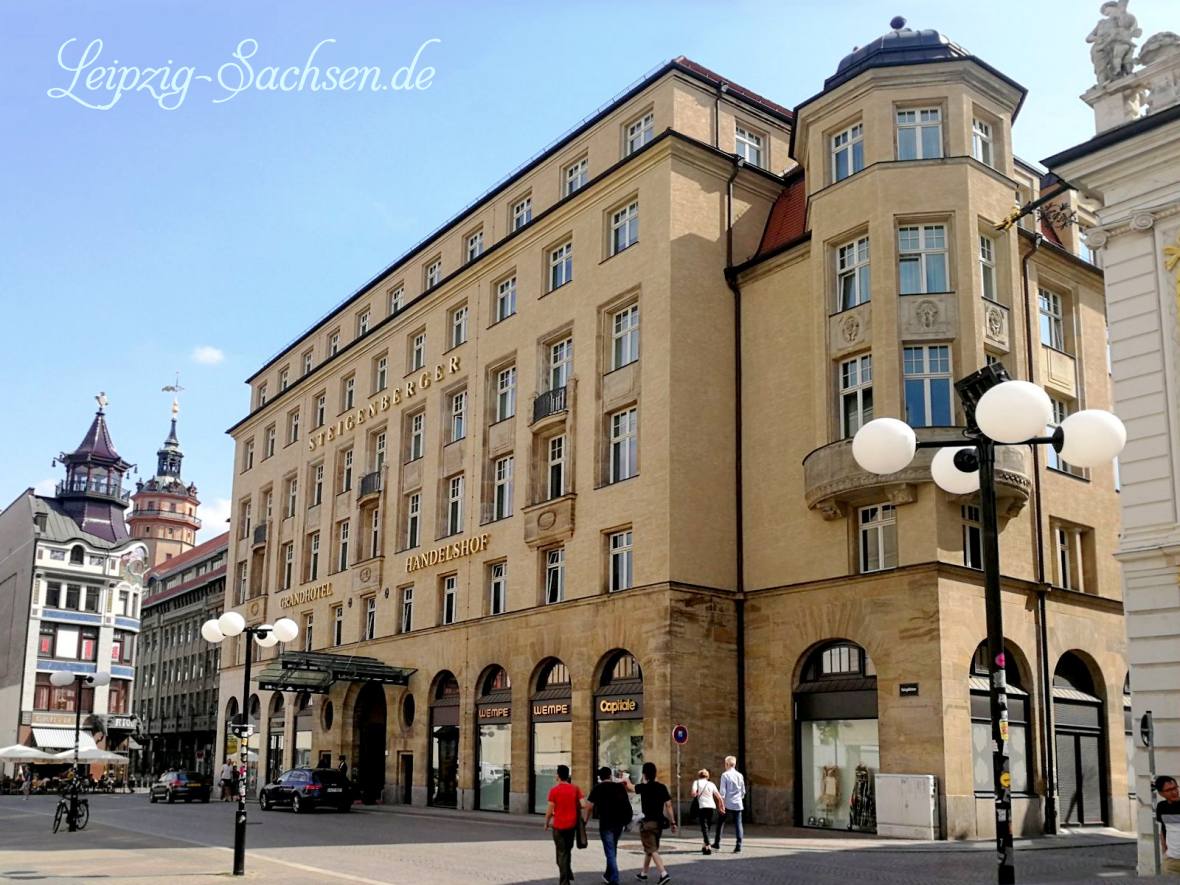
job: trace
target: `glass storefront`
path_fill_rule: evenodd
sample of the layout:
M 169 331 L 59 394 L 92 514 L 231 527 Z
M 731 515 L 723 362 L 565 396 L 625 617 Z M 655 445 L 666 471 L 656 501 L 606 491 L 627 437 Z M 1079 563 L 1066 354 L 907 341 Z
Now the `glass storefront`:
M 633 783 L 639 783 L 644 759 L 643 698 L 642 672 L 636 659 L 623 649 L 611 653 L 606 662 L 594 697 L 594 714 L 596 730 L 596 767 L 608 766 L 616 777 L 625 770 Z
M 877 719 L 860 720 L 825 720 L 800 723 L 801 738 L 800 745 L 802 804 L 802 820 L 805 825 L 827 828 L 875 830 L 874 776 L 879 771 L 880 759 Z
M 610 766 L 616 777 L 620 771 L 626 771 L 633 783 L 640 783 L 643 760 L 644 733 L 642 720 L 618 720 L 597 722 L 598 743 L 597 766 Z
M 572 765 L 572 722 L 565 722 L 537 722 L 533 723 L 532 748 L 533 788 L 532 807 L 533 813 L 544 813 L 546 809 L 548 793 L 557 782 L 556 768 L 561 764 Z
M 312 732 L 310 728 L 304 730 L 297 727 L 296 734 L 294 761 L 293 767 L 306 768 L 311 767 L 312 740 Z
M 431 731 L 431 765 L 428 804 L 434 806 L 455 808 L 458 804 L 458 775 L 459 729 L 456 725 L 435 725 Z
M 512 726 L 508 724 L 481 724 L 479 728 L 478 759 L 478 786 L 477 807 L 482 810 L 497 811 L 507 811 L 509 807 L 509 795 L 511 787 L 511 738 Z

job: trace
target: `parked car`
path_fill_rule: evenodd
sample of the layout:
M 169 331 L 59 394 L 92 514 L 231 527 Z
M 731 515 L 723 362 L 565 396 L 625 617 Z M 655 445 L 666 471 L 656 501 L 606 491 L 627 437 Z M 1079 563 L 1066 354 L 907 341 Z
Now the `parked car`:
M 199 772 L 180 770 L 169 770 L 150 786 L 149 800 L 152 804 L 162 800 L 173 803 L 179 799 L 189 803 L 195 799 L 207 803 L 211 800 L 212 782 L 210 777 Z
M 277 779 L 265 785 L 260 791 L 259 800 L 262 811 L 279 806 L 290 806 L 295 813 L 310 811 L 321 805 L 335 807 L 338 811 L 347 812 L 351 810 L 354 796 L 351 784 L 343 773 L 333 769 L 296 768 L 283 772 Z

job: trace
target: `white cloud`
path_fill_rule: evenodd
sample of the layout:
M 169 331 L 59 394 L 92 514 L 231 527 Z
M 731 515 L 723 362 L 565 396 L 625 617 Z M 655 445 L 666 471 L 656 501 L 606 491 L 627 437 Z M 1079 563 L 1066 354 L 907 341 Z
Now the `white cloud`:
M 34 489 L 35 494 L 45 496 L 54 496 L 56 489 L 56 480 L 52 477 L 35 482 Z
M 198 515 L 202 521 L 202 527 L 197 536 L 198 543 L 202 543 L 215 537 L 227 531 L 229 527 L 227 522 L 231 513 L 231 500 L 227 498 L 218 498 L 210 502 L 203 502 L 198 511 Z
M 216 365 L 220 363 L 224 360 L 224 353 L 218 348 L 208 345 L 202 345 L 193 350 L 191 357 L 195 362 L 207 365 Z

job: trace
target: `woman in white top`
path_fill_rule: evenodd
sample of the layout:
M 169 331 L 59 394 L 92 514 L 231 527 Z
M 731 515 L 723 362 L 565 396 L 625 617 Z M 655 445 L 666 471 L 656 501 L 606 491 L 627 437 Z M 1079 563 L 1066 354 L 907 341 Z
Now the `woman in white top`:
M 724 814 L 724 802 L 718 789 L 711 781 L 708 769 L 701 769 L 698 773 L 698 777 L 692 787 L 692 796 L 696 799 L 698 808 L 698 816 L 704 844 L 701 853 L 707 855 L 711 854 L 709 835 L 715 812 L 719 811 Z

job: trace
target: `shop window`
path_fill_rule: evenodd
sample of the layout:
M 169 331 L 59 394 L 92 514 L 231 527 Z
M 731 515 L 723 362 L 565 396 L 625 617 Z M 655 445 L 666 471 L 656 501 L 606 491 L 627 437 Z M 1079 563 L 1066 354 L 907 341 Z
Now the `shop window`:
M 644 757 L 644 700 L 642 671 L 636 659 L 628 652 L 621 650 L 608 655 L 602 668 L 602 674 L 595 692 L 594 707 L 597 767 L 608 766 L 616 778 L 623 772 L 628 773 L 633 783 L 639 783 Z
M 530 764 L 531 790 L 530 808 L 535 814 L 545 811 L 549 791 L 557 782 L 556 769 L 559 764 L 571 765 L 572 759 L 572 709 L 570 675 L 564 663 L 556 659 L 548 659 L 539 670 L 530 704 L 531 732 Z
M 990 673 L 986 640 L 979 645 L 971 661 L 970 684 L 971 738 L 973 782 L 976 795 L 994 796 L 994 785 L 990 704 Z M 1007 685 L 1009 724 L 1009 767 L 1012 793 L 1026 793 L 1030 791 L 1032 758 L 1029 698 L 1011 649 L 1005 647 L 1005 677 Z
M 501 666 L 491 666 L 479 680 L 476 713 L 478 726 L 476 807 L 481 810 L 508 812 L 512 770 L 511 761 L 512 724 L 513 713 L 511 683 L 507 672 Z
M 428 804 L 432 806 L 456 808 L 458 804 L 459 705 L 459 685 L 453 674 L 444 670 L 436 679 L 431 695 L 430 708 L 430 766 L 428 774 Z

